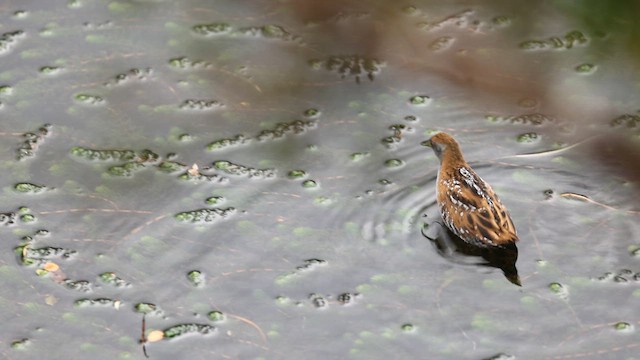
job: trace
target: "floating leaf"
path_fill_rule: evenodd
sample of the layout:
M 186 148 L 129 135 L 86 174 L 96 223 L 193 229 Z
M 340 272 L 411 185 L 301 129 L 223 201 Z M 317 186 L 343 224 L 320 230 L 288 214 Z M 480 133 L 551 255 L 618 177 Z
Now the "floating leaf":
M 59 265 L 55 263 L 51 262 L 47 262 L 43 265 L 43 269 L 44 269 L 50 272 L 54 272 L 59 270 Z
M 162 340 L 165 336 L 164 332 L 160 330 L 152 330 L 146 337 L 146 341 L 152 343 L 152 342 L 156 342 Z

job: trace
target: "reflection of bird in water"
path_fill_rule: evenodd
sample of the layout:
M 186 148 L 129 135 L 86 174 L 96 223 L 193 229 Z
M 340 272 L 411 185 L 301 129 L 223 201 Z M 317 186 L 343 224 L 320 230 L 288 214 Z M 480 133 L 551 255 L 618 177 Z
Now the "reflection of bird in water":
M 440 160 L 441 165 L 437 177 L 437 201 L 443 221 L 450 231 L 470 246 L 460 243 L 455 245 L 456 250 L 464 254 L 481 256 L 488 261 L 489 266 L 501 268 L 509 280 L 515 284 L 520 285 L 515 264 L 517 257 L 517 250 L 515 243 L 518 239 L 514 225 L 506 209 L 490 186 L 471 169 L 464 159 L 458 144 L 451 136 L 445 133 L 439 133 L 421 144 L 431 147 Z M 510 266 L 503 262 L 512 262 Z
M 518 257 L 518 249 L 514 243 L 503 247 L 480 247 L 466 242 L 452 232 L 447 227 L 443 227 L 441 232 L 434 238 L 428 236 L 424 233 L 427 229 L 427 223 L 423 229 L 423 235 L 433 242 L 439 254 L 450 261 L 467 265 L 477 265 L 496 268 L 500 269 L 508 280 L 515 285 L 521 286 L 521 282 L 515 265 Z M 477 262 L 472 258 L 482 258 L 484 262 Z

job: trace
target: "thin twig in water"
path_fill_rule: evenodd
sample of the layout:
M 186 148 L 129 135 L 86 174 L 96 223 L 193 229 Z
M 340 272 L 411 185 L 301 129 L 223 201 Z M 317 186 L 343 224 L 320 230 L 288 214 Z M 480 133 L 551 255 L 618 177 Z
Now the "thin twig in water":
M 146 314 L 143 314 L 142 323 L 142 329 L 141 335 L 140 342 L 142 345 L 143 353 L 146 358 L 150 358 L 149 357 L 146 350 L 146 344 L 147 340 L 145 335 L 146 329 Z
M 259 333 L 264 343 L 267 344 L 267 338 L 265 334 L 261 328 L 254 322 L 246 318 L 237 315 L 229 314 L 228 315 L 228 316 L 236 319 L 246 323 L 256 329 Z
M 544 150 L 540 152 L 524 154 L 506 156 L 498 159 L 515 158 L 523 158 L 541 156 L 550 155 L 554 155 L 569 150 L 585 143 L 586 142 L 592 140 L 598 136 L 593 136 L 586 139 L 580 141 L 568 146 L 557 149 L 549 150 Z
M 586 202 L 600 206 L 610 210 L 620 210 L 616 208 L 596 201 L 595 201 L 584 195 L 578 194 L 577 193 L 565 192 L 566 193 L 561 193 L 560 196 L 564 198 L 576 200 Z M 640 214 L 640 212 L 639 211 L 629 210 L 624 210 L 624 212 L 631 214 Z

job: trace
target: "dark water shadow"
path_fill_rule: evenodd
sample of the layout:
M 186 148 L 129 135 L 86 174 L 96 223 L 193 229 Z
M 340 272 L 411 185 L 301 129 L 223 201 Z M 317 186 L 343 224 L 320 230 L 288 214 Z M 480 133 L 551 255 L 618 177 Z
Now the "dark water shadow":
M 518 286 L 522 286 L 516 266 L 516 262 L 518 257 L 518 250 L 516 244 L 511 244 L 507 246 L 498 248 L 483 248 L 469 244 L 457 236 L 448 229 L 436 222 L 430 225 L 425 223 L 422 231 L 422 235 L 431 241 L 438 254 L 449 261 L 460 264 L 497 268 L 501 270 L 509 282 Z M 435 237 L 431 237 L 426 234 L 427 227 L 437 227 L 437 232 Z

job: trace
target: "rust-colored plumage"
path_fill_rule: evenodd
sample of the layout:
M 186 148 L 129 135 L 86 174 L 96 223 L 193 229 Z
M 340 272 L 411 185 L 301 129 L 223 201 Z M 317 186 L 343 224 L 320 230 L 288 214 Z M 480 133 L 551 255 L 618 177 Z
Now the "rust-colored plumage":
M 467 163 L 464 159 L 458 144 L 451 136 L 445 133 L 438 133 L 423 144 L 431 147 L 439 159 L 441 163 L 437 178 L 437 200 L 443 220 L 448 228 L 459 237 L 469 243 L 483 247 L 492 246 L 503 247 L 518 241 L 516 230 L 506 208 L 492 189 Z

